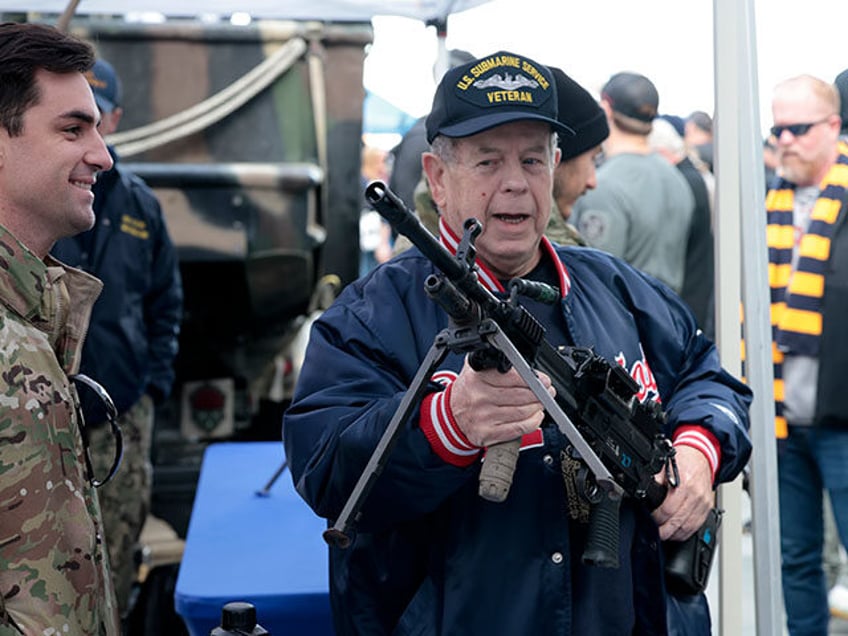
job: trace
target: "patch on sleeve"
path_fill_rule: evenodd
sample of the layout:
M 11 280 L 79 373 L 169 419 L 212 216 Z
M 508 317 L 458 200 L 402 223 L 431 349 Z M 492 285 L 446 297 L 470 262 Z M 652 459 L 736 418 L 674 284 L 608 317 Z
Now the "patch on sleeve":
M 608 220 L 602 212 L 596 211 L 588 211 L 581 214 L 578 224 L 579 231 L 589 243 L 597 242 L 603 238 L 607 232 Z

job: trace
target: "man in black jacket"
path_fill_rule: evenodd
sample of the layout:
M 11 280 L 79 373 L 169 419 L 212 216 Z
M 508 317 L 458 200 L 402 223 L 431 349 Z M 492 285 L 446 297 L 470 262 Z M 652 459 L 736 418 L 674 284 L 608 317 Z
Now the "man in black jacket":
M 103 292 L 93 308 L 89 333 L 83 350 L 81 371 L 104 385 L 115 402 L 123 435 L 124 456 L 120 471 L 98 493 L 104 517 L 105 536 L 121 613 L 127 615 L 136 569 L 134 557 L 137 542 L 150 506 L 152 472 L 150 453 L 155 405 L 169 395 L 174 377 L 173 362 L 177 352 L 182 308 L 182 289 L 176 254 L 157 197 L 143 181 L 119 165 L 115 150 L 109 147 L 115 167 L 99 175 L 94 188 L 95 225 L 91 230 L 57 242 L 52 253 L 60 260 L 97 276 L 104 282 Z M 100 132 L 105 136 L 116 130 L 121 117 L 121 84 L 112 66 L 99 59 L 87 77 L 102 117 Z M 114 442 L 102 409 L 82 396 L 94 474 L 104 476 L 115 456 Z
M 679 295 L 689 306 L 695 315 L 699 325 L 710 339 L 714 339 L 714 241 L 712 229 L 712 214 L 710 194 L 704 177 L 689 157 L 683 138 L 679 135 L 670 122 L 660 117 L 654 123 L 649 139 L 651 148 L 660 154 L 679 170 L 686 180 L 692 192 L 695 204 L 687 238 L 683 285 Z

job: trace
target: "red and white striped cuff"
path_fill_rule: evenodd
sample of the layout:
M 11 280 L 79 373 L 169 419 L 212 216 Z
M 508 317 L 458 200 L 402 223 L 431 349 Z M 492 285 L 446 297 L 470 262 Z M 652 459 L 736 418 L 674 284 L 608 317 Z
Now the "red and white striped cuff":
M 452 382 L 445 382 L 442 378 L 442 382 L 448 386 L 444 391 L 432 393 L 425 397 L 422 403 L 420 411 L 420 426 L 435 453 L 447 463 L 460 467 L 470 466 L 480 456 L 481 448 L 473 445 L 458 427 L 449 406 L 449 401 L 452 388 Z
M 675 432 L 673 438 L 673 446 L 688 446 L 699 450 L 706 458 L 710 466 L 713 482 L 715 482 L 716 474 L 720 465 L 721 453 L 720 446 L 716 437 L 709 431 L 699 426 L 691 425 L 686 425 L 678 428 Z

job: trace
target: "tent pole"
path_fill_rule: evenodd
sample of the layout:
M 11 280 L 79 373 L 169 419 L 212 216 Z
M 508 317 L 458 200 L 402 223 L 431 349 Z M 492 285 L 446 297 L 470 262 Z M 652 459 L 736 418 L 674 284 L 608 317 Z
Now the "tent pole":
M 750 462 L 755 593 L 757 634 L 769 635 L 781 633 L 780 568 L 772 375 L 764 201 L 764 177 L 758 106 L 757 58 L 753 0 L 714 0 L 714 29 L 716 116 L 715 148 L 717 184 L 716 200 L 718 341 L 724 367 L 741 375 L 739 327 L 739 298 L 743 301 L 745 316 L 746 376 L 755 396 L 751 411 L 751 434 L 754 451 Z M 720 504 L 727 510 L 722 528 L 720 563 L 720 634 L 741 634 L 742 573 L 740 504 L 742 487 L 737 481 L 720 489 Z M 742 250 L 740 230 L 746 240 Z

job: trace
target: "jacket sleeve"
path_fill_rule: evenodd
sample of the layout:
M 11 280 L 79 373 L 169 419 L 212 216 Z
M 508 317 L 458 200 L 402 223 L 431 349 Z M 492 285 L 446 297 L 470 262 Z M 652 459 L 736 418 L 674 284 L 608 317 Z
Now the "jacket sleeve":
M 621 258 L 625 257 L 626 248 L 628 241 L 630 220 L 623 210 L 621 203 L 618 199 L 618 193 L 613 189 L 603 191 L 599 190 L 590 191 L 581 196 L 575 204 L 573 214 L 573 222 L 581 236 L 590 245 Z
M 175 378 L 174 361 L 178 351 L 178 343 L 183 307 L 183 293 L 176 249 L 171 241 L 160 205 L 154 194 L 143 183 L 133 182 L 133 195 L 150 220 L 153 245 L 151 284 L 144 298 L 144 319 L 147 326 L 150 367 L 150 381 L 146 391 L 158 404 L 169 395 Z
M 329 519 L 337 518 L 403 399 L 444 320 L 438 320 L 436 305 L 422 294 L 404 294 L 398 289 L 421 290 L 424 278 L 395 286 L 392 277 L 412 276 L 402 268 L 383 266 L 367 277 L 348 286 L 334 304 L 314 323 L 294 398 L 284 417 L 283 439 L 295 487 L 317 514 Z M 392 442 L 383 469 L 366 499 L 358 527 L 364 531 L 376 531 L 432 512 L 479 470 L 478 465 L 456 466 L 443 461 L 432 449 L 419 424 L 419 399 Z M 422 388 L 425 395 L 442 389 L 439 384 L 427 382 Z
M 742 471 L 751 454 L 749 411 L 752 395 L 750 389 L 722 367 L 716 346 L 698 329 L 692 312 L 672 290 L 652 278 L 634 272 L 627 275 L 642 278 L 642 283 L 632 281 L 634 311 L 646 349 L 645 353 L 655 376 L 660 394 L 668 419 L 668 434 L 676 439 L 688 439 L 694 443 L 693 431 L 701 430 L 710 441 L 717 444 L 719 463 L 715 483 L 731 481 Z

